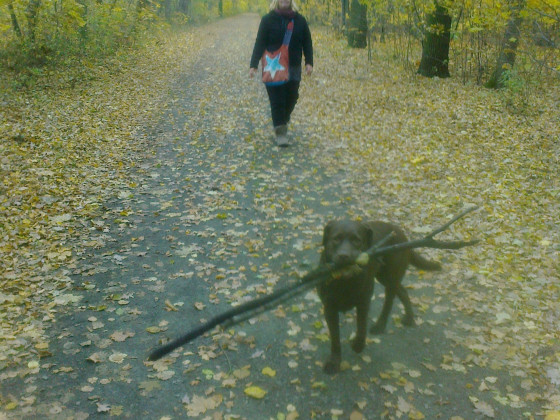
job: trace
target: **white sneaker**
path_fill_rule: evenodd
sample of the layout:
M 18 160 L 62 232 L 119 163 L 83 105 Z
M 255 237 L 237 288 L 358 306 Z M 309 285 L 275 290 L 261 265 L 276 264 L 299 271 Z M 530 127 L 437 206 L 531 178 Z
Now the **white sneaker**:
M 289 145 L 289 140 L 287 136 L 287 127 L 286 125 L 282 125 L 274 128 L 276 136 L 276 143 L 278 147 L 288 147 Z

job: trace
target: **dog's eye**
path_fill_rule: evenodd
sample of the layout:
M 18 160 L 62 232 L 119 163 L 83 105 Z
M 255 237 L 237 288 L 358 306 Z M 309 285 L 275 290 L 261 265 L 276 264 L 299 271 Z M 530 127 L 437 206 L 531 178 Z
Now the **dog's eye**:
M 332 240 L 333 243 L 340 243 L 343 239 L 344 238 L 340 235 L 337 235 L 333 237 Z
M 352 244 L 353 245 L 357 247 L 361 245 L 362 243 L 361 239 L 358 237 L 352 237 L 350 240 Z

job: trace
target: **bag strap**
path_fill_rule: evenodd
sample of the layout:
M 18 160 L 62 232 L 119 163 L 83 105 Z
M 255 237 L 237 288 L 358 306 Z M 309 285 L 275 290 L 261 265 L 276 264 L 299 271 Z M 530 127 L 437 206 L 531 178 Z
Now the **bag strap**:
M 287 27 L 284 37 L 283 41 L 283 45 L 289 45 L 291 38 L 293 30 L 294 22 L 293 18 L 288 24 Z

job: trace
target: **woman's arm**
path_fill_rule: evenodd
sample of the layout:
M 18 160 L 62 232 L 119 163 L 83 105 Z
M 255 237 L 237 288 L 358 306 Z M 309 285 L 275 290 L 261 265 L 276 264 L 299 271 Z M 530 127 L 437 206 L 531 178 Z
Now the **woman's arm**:
M 303 52 L 305 57 L 306 71 L 309 75 L 310 73 L 308 70 L 309 67 L 313 68 L 313 48 L 311 35 L 309 27 L 307 22 L 304 17 L 303 40 Z
M 257 69 L 261 58 L 266 48 L 267 38 L 268 24 L 268 20 L 265 15 L 261 20 L 257 34 L 250 63 L 250 69 Z

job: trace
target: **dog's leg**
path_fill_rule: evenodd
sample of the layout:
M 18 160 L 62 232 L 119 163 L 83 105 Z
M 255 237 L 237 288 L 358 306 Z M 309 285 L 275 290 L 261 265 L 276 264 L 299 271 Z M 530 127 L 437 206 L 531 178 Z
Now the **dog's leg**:
M 369 301 L 367 302 L 363 302 L 356 307 L 357 314 L 356 318 L 357 322 L 357 329 L 356 336 L 353 341 L 351 346 L 353 350 L 357 353 L 362 352 L 365 346 L 365 342 L 367 333 L 367 320 L 369 308 Z
M 380 315 L 376 322 L 370 330 L 371 333 L 376 334 L 382 334 L 385 330 L 387 321 L 390 313 L 392 309 L 393 301 L 397 292 L 391 288 L 386 287 L 385 292 L 385 298 L 382 310 Z
M 402 321 L 403 325 L 408 326 L 415 326 L 414 315 L 411 302 L 408 294 L 405 288 L 400 284 L 397 291 L 397 295 L 403 304 L 405 311 L 405 315 Z
M 325 362 L 323 370 L 329 374 L 334 374 L 340 370 L 341 356 L 340 331 L 339 322 L 339 314 L 337 310 L 326 305 L 325 304 L 324 310 L 331 341 L 331 353 L 327 361 Z

